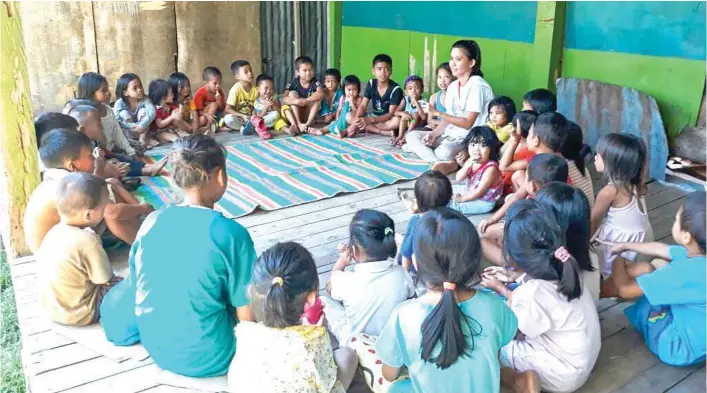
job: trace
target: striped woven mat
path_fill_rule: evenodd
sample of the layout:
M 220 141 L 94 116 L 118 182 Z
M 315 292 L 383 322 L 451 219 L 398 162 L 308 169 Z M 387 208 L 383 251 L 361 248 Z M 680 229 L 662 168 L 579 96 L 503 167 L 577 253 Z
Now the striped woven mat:
M 227 146 L 227 170 L 229 177 L 226 193 L 217 205 L 217 209 L 230 217 L 237 217 L 251 213 L 257 208 L 265 210 L 274 210 L 331 197 L 341 193 L 358 192 L 403 180 L 415 179 L 431 166 L 426 162 L 367 146 L 350 139 L 339 139 L 330 135 L 322 136 L 306 135 L 294 138 L 289 137 L 251 143 Z M 141 201 L 149 203 L 158 208 L 168 204 L 179 203 L 181 199 L 180 192 L 172 185 L 168 176 L 146 178 L 142 176 L 143 184 L 135 194 Z M 148 161 L 160 160 L 162 156 L 149 156 Z

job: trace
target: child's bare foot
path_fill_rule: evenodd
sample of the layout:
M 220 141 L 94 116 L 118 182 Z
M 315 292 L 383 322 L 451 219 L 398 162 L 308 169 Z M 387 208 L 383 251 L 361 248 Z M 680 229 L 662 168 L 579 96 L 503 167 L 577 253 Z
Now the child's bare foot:
M 445 175 L 447 175 L 453 172 L 458 169 L 458 164 L 454 161 L 438 161 L 432 165 L 431 169 L 434 170 L 438 171 Z
M 163 168 L 164 168 L 168 161 L 168 157 L 165 157 L 155 163 L 147 165 L 143 168 L 142 173 L 143 176 L 155 176 L 159 175 Z
M 308 128 L 309 128 L 309 124 L 300 124 L 299 127 L 299 132 L 302 133 L 306 133 Z
M 321 136 L 325 134 L 319 129 L 312 127 L 308 127 L 305 132 L 316 136 Z
M 299 131 L 298 133 L 299 128 L 296 124 L 292 124 L 287 130 L 286 132 L 291 136 L 295 136 L 298 135 Z

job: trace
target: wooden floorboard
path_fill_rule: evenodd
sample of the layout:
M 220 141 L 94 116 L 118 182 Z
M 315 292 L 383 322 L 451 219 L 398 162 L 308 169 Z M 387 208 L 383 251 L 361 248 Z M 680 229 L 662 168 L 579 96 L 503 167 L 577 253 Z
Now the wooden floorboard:
M 50 322 L 44 318 L 36 296 L 36 273 L 38 266 L 33 257 L 11 261 L 11 266 L 20 326 L 23 339 L 23 362 L 33 393 L 60 392 L 106 392 L 195 393 L 199 391 L 161 385 L 157 381 L 158 367 L 149 359 L 143 361 L 129 360 L 120 363 L 104 357 L 85 347 L 53 331 Z M 360 209 L 368 208 L 385 212 L 394 220 L 396 232 L 404 234 L 410 215 L 396 197 L 398 188 L 414 186 L 414 181 L 406 181 L 357 193 L 345 194 L 331 198 L 269 212 L 259 211 L 236 220 L 249 229 L 258 253 L 277 242 L 296 241 L 306 246 L 314 256 L 320 277 L 320 288 L 324 287 L 332 267 L 338 256 L 337 245 L 348 240 L 348 227 L 352 217 Z M 587 393 L 603 392 L 690 393 L 704 393 L 705 367 L 677 368 L 664 365 L 647 350 L 641 338 L 628 323 L 623 311 L 632 303 L 623 303 L 610 299 L 602 299 L 597 306 L 601 321 L 603 346 L 594 372 L 580 392 Z M 648 184 L 646 200 L 656 239 L 669 242 L 672 223 L 684 196 L 683 190 L 653 181 Z M 386 138 L 363 134 L 357 141 L 386 151 L 399 151 L 389 145 Z M 235 134 L 219 134 L 216 138 L 225 144 L 252 143 L 259 139 Z M 125 271 L 127 249 L 111 255 L 116 270 Z M 599 191 L 602 180 L 599 174 L 592 173 L 595 183 L 595 192 Z M 155 152 L 167 152 L 169 147 L 162 147 Z M 475 216 L 471 220 L 477 224 L 482 217 Z

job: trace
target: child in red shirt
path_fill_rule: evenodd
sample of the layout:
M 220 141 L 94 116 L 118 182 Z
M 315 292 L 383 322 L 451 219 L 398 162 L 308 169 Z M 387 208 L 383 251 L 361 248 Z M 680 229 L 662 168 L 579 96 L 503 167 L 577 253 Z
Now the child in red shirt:
M 204 116 L 207 121 L 207 126 L 214 132 L 228 131 L 228 128 L 222 125 L 223 115 L 226 103 L 224 93 L 220 87 L 222 75 L 219 69 L 215 67 L 206 67 L 203 72 L 204 85 L 197 90 L 194 96 L 194 103 L 199 116 Z
M 514 116 L 512 122 L 514 126 L 513 134 L 507 143 L 503 147 L 503 155 L 499 163 L 499 169 L 501 169 L 504 183 L 504 195 L 510 194 L 514 192 L 522 186 L 525 180 L 525 168 L 527 168 L 527 164 L 535 154 L 527 148 L 526 139 L 538 113 L 531 110 L 523 110 Z M 517 145 L 513 140 L 518 138 Z

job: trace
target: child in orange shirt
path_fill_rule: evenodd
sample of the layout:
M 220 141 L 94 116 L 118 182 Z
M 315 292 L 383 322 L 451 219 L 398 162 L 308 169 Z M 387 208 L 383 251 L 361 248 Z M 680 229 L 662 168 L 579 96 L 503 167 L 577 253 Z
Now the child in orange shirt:
M 230 130 L 222 124 L 226 104 L 224 93 L 220 86 L 222 79 L 222 75 L 219 69 L 215 67 L 206 67 L 203 72 L 203 78 L 204 84 L 196 92 L 194 96 L 194 101 L 195 107 L 199 116 L 204 116 L 206 120 L 206 124 L 212 133 L 226 131 Z

